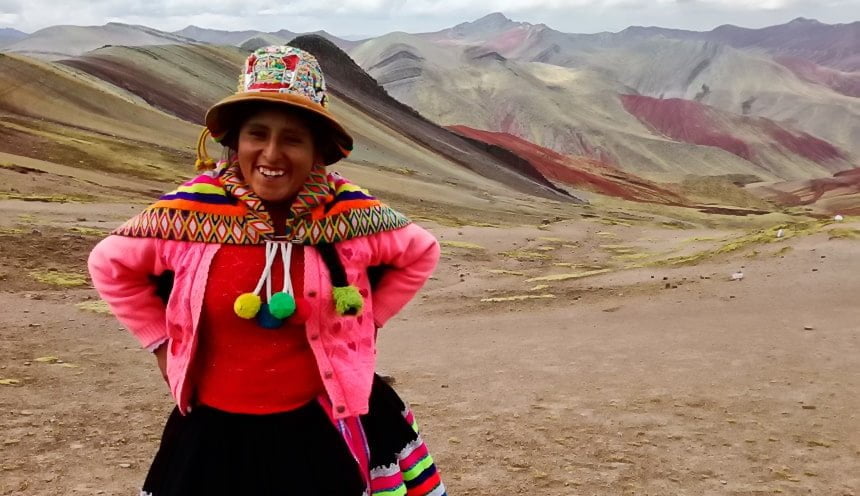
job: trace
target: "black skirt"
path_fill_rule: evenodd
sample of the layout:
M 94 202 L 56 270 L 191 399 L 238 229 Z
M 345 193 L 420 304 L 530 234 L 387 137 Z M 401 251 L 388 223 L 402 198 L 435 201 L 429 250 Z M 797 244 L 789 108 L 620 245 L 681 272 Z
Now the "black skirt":
M 338 429 L 318 402 L 314 401 L 294 411 L 265 415 L 234 414 L 203 406 L 197 406 L 185 417 L 175 408 L 168 418 L 159 448 L 143 486 L 140 496 L 252 496 L 360 496 L 366 493 L 368 486 L 356 460 Z M 369 413 L 360 417 L 369 455 L 369 469 L 400 464 L 408 447 L 420 442 L 411 414 L 392 388 L 376 376 L 371 394 Z M 431 477 L 439 478 L 433 465 L 422 473 L 402 483 L 410 489 Z M 445 494 L 440 481 L 433 494 Z

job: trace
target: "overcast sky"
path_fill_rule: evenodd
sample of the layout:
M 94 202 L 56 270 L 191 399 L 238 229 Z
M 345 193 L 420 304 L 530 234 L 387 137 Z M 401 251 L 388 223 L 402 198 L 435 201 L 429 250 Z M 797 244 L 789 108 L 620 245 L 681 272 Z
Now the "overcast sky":
M 168 31 L 178 30 L 190 24 L 210 28 L 230 30 L 253 29 L 267 31 L 282 29 L 301 32 L 323 29 L 337 35 L 378 35 L 393 31 L 422 32 L 438 30 L 500 10 L 513 20 L 545 24 L 564 32 L 585 33 L 620 30 L 632 24 L 704 30 L 728 23 L 747 27 L 760 27 L 783 23 L 797 17 L 814 18 L 827 23 L 846 23 L 860 20 L 860 0 L 469 0 L 305 0 L 277 2 L 258 0 L 0 0 L 0 27 L 10 27 L 29 32 L 56 24 L 99 25 L 113 21 L 144 25 Z

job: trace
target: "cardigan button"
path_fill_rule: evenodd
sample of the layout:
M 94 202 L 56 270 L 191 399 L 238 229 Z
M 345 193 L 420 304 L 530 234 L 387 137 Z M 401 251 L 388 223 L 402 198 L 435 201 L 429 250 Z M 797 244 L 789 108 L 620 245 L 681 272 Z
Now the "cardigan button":
M 345 406 L 341 405 L 338 405 L 336 408 L 337 413 L 344 413 L 346 410 Z
M 319 340 L 320 336 L 319 334 L 315 333 L 310 335 L 310 339 L 313 341 Z
M 309 291 L 307 294 L 307 296 L 312 298 L 316 296 L 317 294 L 317 292 L 315 291 Z
M 331 379 L 333 376 L 333 372 L 331 371 L 325 371 L 324 374 L 324 378 L 327 379 Z

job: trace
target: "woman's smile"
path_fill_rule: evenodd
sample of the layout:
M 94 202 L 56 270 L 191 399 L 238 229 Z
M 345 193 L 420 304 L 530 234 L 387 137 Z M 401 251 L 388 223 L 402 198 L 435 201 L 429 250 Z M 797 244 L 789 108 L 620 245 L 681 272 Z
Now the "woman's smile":
M 281 177 L 285 175 L 286 171 L 282 169 L 273 168 L 265 166 L 256 166 L 255 171 L 261 174 L 266 178 L 271 179 L 276 179 Z

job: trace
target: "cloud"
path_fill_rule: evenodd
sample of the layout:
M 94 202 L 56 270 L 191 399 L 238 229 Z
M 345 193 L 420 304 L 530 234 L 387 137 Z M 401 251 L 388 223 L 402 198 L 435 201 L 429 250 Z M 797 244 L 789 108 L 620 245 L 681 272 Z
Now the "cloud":
M 700 5 L 718 8 L 726 10 L 736 10 L 740 11 L 755 10 L 774 10 L 787 8 L 804 3 L 802 0 L 761 0 L 754 2 L 747 0 L 693 0 L 685 3 L 693 5 Z
M 20 13 L 22 9 L 22 3 L 18 0 L 0 0 L 0 15 L 11 15 Z

